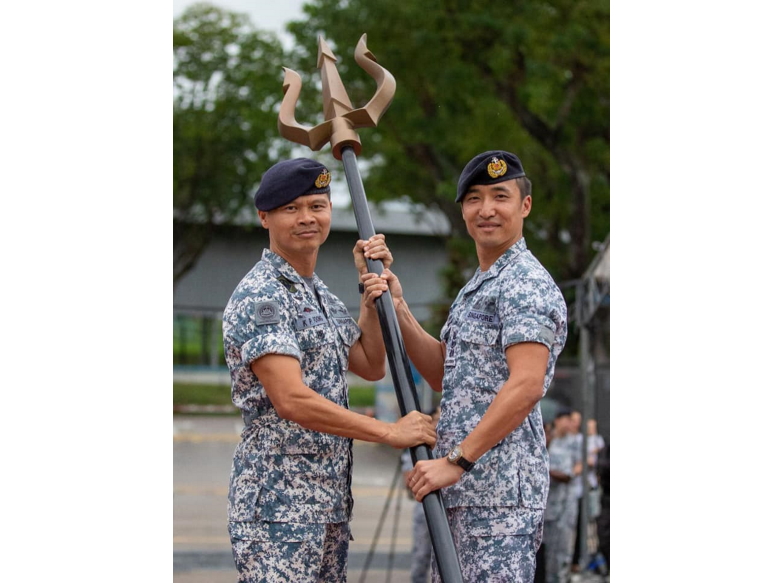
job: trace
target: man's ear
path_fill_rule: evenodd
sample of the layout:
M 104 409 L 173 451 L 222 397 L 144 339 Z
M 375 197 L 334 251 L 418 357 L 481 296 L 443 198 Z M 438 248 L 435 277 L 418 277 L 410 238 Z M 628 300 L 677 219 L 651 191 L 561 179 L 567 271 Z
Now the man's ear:
M 267 219 L 268 211 L 265 211 L 257 210 L 257 213 L 260 220 L 261 224 L 264 228 L 268 228 L 267 221 Z
M 532 207 L 532 197 L 529 195 L 523 199 L 522 206 L 523 206 L 522 213 L 522 217 L 525 218 L 530 214 Z

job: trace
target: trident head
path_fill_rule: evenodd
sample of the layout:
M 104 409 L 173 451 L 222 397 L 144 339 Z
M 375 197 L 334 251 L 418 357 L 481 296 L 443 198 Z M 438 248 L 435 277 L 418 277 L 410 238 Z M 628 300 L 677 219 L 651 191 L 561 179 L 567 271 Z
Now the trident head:
M 295 118 L 295 108 L 301 89 L 302 83 L 300 75 L 294 71 L 284 67 L 283 98 L 278 119 L 278 128 L 281 135 L 288 140 L 307 146 L 314 151 L 320 150 L 328 140 L 331 144 L 333 156 L 338 160 L 342 159 L 341 150 L 346 146 L 351 146 L 358 157 L 361 152 L 361 143 L 355 129 L 375 126 L 392 101 L 396 86 L 395 79 L 387 70 L 380 66 L 366 45 L 366 34 L 363 34 L 356 47 L 354 57 L 359 66 L 373 77 L 377 85 L 376 93 L 363 108 L 354 109 L 343 85 L 336 67 L 337 59 L 320 35 L 317 67 L 321 70 L 323 102 L 325 121 L 317 126 L 309 128 L 298 123 Z

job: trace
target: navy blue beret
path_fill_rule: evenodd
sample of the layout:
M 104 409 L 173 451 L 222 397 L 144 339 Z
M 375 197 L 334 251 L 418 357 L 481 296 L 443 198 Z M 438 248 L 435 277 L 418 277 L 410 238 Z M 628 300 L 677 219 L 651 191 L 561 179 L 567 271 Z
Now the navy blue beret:
M 470 186 L 491 184 L 505 181 L 525 176 L 525 172 L 519 159 L 516 155 L 505 151 L 496 150 L 479 154 L 466 164 L 461 174 L 458 182 L 456 202 L 460 202 Z
M 282 206 L 303 195 L 330 193 L 331 174 L 323 164 L 306 158 L 298 158 L 282 161 L 274 165 L 263 175 L 261 183 L 254 197 L 254 202 L 257 209 L 263 211 L 268 211 Z

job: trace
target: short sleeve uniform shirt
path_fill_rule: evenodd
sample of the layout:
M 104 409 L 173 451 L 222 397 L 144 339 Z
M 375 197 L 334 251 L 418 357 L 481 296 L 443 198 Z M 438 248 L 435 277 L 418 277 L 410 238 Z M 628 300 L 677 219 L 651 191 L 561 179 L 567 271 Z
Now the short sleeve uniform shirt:
M 567 329 L 566 307 L 562 294 L 550 275 L 526 247 L 525 240 L 521 239 L 510 248 L 485 273 L 479 270 L 460 292 L 451 307 L 447 321 L 441 331 L 441 339 L 447 345 L 436 455 L 443 456 L 474 429 L 509 376 L 505 353 L 507 346 L 522 342 L 537 342 L 545 345 L 550 351 L 542 393 L 546 393 L 552 381 L 556 359 L 565 344 Z M 544 510 L 549 483 L 548 460 L 540 408 L 538 404 L 520 426 L 478 460 L 473 470 L 462 475 L 458 483 L 442 490 L 445 507 L 470 506 L 523 507 L 534 510 Z
M 299 361 L 304 385 L 343 407 L 348 407 L 348 389 L 346 377 L 349 349 L 360 337 L 360 330 L 343 303 L 314 275 L 314 293 L 292 267 L 278 255 L 265 248 L 262 258 L 237 286 L 224 312 L 223 327 L 225 355 L 231 374 L 233 403 L 245 412 L 253 412 L 257 417 L 244 430 L 234 456 L 229 493 L 229 520 L 238 524 L 259 521 L 304 523 L 313 522 L 343 522 L 350 519 L 352 504 L 350 485 L 352 457 L 350 439 L 310 430 L 279 417 L 263 387 L 251 369 L 252 361 L 269 354 L 289 355 Z

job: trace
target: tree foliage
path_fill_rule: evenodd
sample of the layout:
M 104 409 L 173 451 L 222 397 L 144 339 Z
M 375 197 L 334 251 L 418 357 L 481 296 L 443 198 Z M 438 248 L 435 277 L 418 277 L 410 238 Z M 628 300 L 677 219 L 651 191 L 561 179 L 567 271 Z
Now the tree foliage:
M 362 130 L 363 158 L 374 162 L 364 182 L 369 199 L 406 198 L 444 211 L 453 228 L 453 271 L 447 274 L 449 298 L 461 287 L 470 257 L 464 253 L 465 228 L 454 198 L 458 176 L 465 163 L 479 152 L 501 148 L 518 153 L 534 188 L 533 214 L 526 221 L 526 238 L 530 247 L 559 281 L 580 277 L 592 257 L 591 242 L 603 240 L 609 231 L 609 3 L 605 0 L 564 0 L 491 3 L 468 0 L 314 0 L 303 7 L 308 19 L 288 25 L 297 42 L 297 52 L 291 56 L 306 86 L 317 84 L 315 66 L 318 34 L 326 38 L 338 58 L 342 79 L 355 107 L 361 107 L 375 92 L 375 82 L 353 61 L 353 50 L 362 34 L 368 33 L 368 47 L 397 80 L 396 96 L 377 128 Z M 318 95 L 310 103 L 304 94 L 298 112 L 299 122 L 317 124 Z
M 208 242 L 215 225 L 231 218 L 250 202 L 250 194 L 269 165 L 289 155 L 292 145 L 277 135 L 277 109 L 282 97 L 282 65 L 299 71 L 304 81 L 296 113 L 301 124 L 315 125 L 323 121 L 317 58 L 317 36 L 324 35 L 338 58 L 340 74 L 355 108 L 364 105 L 376 91 L 374 81 L 354 62 L 353 51 L 361 35 L 367 32 L 369 49 L 397 80 L 396 96 L 377 128 L 361 130 L 365 190 L 371 200 L 406 199 L 443 211 L 453 225 L 449 248 L 451 269 L 445 275 L 444 298 L 454 297 L 476 260 L 454 197 L 458 176 L 465 163 L 479 152 L 500 148 L 518 153 L 533 184 L 534 208 L 524 227 L 528 245 L 559 282 L 579 278 L 592 258 L 592 242 L 603 241 L 609 230 L 609 2 L 605 0 L 527 0 L 523 2 L 492 3 L 467 0 L 313 0 L 302 7 L 307 19 L 287 26 L 297 42 L 287 55 L 276 37 L 253 28 L 246 17 L 203 4 L 192 7 L 174 23 L 174 147 L 175 283 L 190 267 Z
M 174 278 L 175 284 L 193 265 L 210 240 L 216 226 L 235 217 L 243 209 L 247 211 L 250 195 L 264 170 L 290 151 L 291 145 L 280 138 L 276 129 L 277 109 L 281 95 L 283 52 L 280 42 L 274 35 L 255 29 L 246 16 L 222 10 L 207 4 L 191 6 L 174 24 L 174 105 L 173 118 L 174 186 L 173 191 L 174 215 Z

